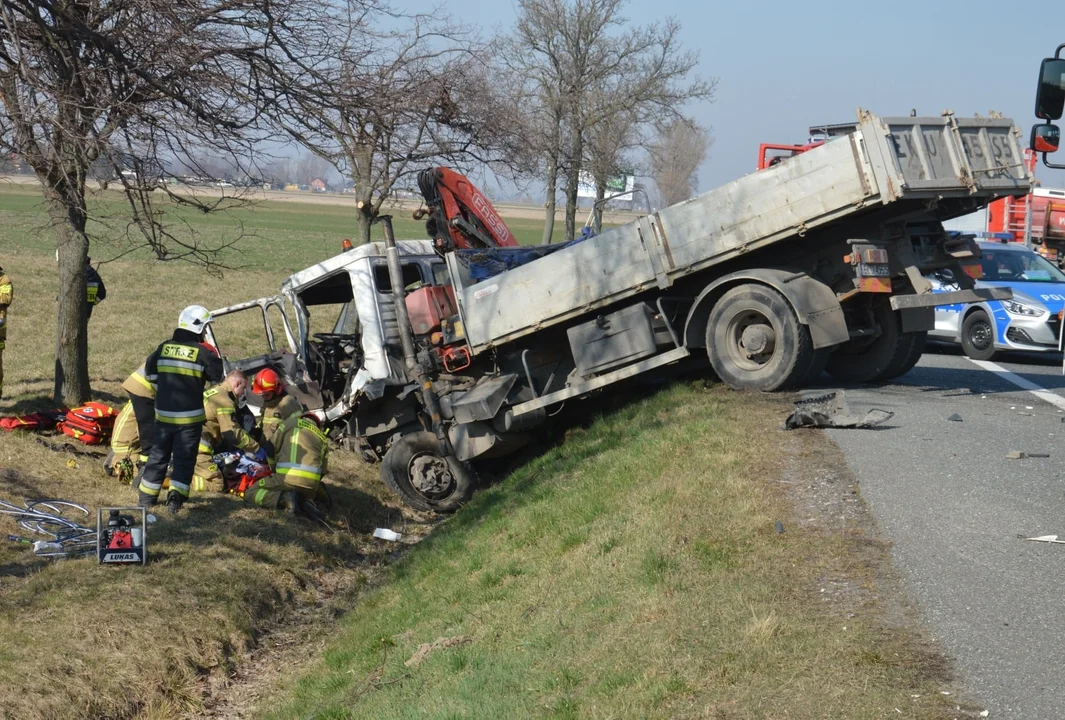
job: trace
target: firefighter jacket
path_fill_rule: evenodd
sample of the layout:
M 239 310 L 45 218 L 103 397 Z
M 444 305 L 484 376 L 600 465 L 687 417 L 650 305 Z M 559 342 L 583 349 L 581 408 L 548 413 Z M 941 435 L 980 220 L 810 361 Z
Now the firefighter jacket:
M 264 402 L 261 417 L 261 436 L 272 463 L 280 446 L 286 428 L 295 423 L 303 411 L 301 403 L 290 395 L 283 395 Z
M 277 456 L 276 476 L 281 477 L 288 488 L 299 490 L 302 494 L 312 497 L 316 494 L 321 480 L 327 469 L 328 443 L 327 435 L 312 421 L 302 418 L 289 425 L 283 436 Z
M 6 322 L 8 306 L 12 303 L 13 297 L 13 287 L 11 281 L 7 275 L 0 268 L 0 349 L 2 351 L 7 332 Z
M 106 297 L 106 288 L 102 279 L 97 270 L 90 265 L 87 265 L 86 272 L 87 302 L 90 308 L 103 301 Z
M 237 412 L 236 401 L 228 382 L 223 383 L 203 394 L 203 403 L 206 419 L 201 438 L 200 450 L 214 454 L 223 450 L 239 450 L 253 454 L 259 450 L 259 444 L 245 430 L 236 419 Z
M 131 401 L 127 401 L 118 415 L 115 421 L 110 440 L 110 448 L 116 460 L 138 455 L 140 451 L 139 430 Z
M 154 400 L 156 393 L 156 384 L 157 376 L 153 376 L 150 380 L 146 374 L 145 365 L 143 364 L 129 376 L 128 376 L 121 386 L 128 394 L 144 398 L 150 400 Z
M 172 425 L 186 425 L 206 422 L 203 395 L 206 382 L 220 382 L 223 377 L 222 361 L 214 351 L 200 344 L 199 335 L 185 329 L 176 329 L 171 340 L 162 343 L 145 361 L 145 377 L 150 380 L 156 378 L 156 422 Z

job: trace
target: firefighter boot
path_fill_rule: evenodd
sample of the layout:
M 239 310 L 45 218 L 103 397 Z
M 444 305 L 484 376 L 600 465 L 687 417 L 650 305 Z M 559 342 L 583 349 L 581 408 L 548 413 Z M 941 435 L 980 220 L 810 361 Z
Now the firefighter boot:
M 178 513 L 184 504 L 184 497 L 179 493 L 173 490 L 168 493 L 167 503 L 166 504 L 167 512 L 172 515 Z

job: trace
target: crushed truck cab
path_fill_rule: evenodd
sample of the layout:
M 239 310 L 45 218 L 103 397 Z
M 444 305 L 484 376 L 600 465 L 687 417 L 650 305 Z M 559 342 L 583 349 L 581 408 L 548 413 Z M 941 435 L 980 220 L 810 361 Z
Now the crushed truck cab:
M 861 110 L 852 130 L 775 165 L 605 233 L 558 246 L 515 248 L 490 231 L 494 209 L 446 202 L 432 178 L 456 180 L 451 173 L 423 174 L 430 241 L 394 241 L 390 218 L 380 218 L 386 241 L 350 250 L 290 276 L 277 296 L 218 310 L 212 339 L 229 365 L 252 372 L 269 364 L 282 373 L 304 405 L 323 412 L 335 435 L 370 461 L 381 461 L 382 480 L 417 510 L 452 511 L 469 498 L 478 462 L 507 455 L 529 442 L 550 416 L 566 410 L 566 403 L 640 376 L 651 377 L 684 365 L 710 365 L 717 377 L 734 388 L 768 391 L 799 387 L 826 371 L 842 381 L 887 381 L 908 371 L 919 360 L 938 305 L 1008 298 L 1007 288 L 976 288 L 981 253 L 973 238 L 945 233 L 942 223 L 1002 197 L 1027 193 L 1032 183 L 1012 121 L 996 118 L 881 118 Z M 263 353 L 240 359 L 221 332 L 229 315 L 260 312 L 266 336 Z M 960 286 L 948 296 L 934 292 L 924 276 L 948 268 Z

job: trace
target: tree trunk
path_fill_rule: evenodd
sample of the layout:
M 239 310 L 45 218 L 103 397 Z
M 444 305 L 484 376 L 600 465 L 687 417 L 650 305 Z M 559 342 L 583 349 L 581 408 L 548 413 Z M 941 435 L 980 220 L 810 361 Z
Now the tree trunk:
M 593 214 L 593 229 L 597 235 L 601 233 L 603 213 L 605 205 L 604 201 L 606 192 L 607 179 L 605 175 L 596 174 L 594 178 L 596 185 L 596 196 Z
M 83 176 L 66 176 L 57 182 L 44 182 L 44 189 L 50 217 L 55 230 L 58 255 L 57 338 L 55 356 L 54 400 L 58 405 L 73 407 L 90 399 L 91 393 L 88 368 L 86 280 L 86 269 L 89 245 L 86 229 L 85 189 Z
M 355 232 L 352 240 L 354 247 L 371 242 L 372 223 L 374 214 L 373 207 L 373 187 L 371 165 L 373 157 L 372 148 L 360 145 L 353 150 L 352 162 L 354 190 L 357 201 L 357 209 L 355 215 Z
M 557 150 L 549 156 L 546 183 L 545 219 L 542 238 L 542 244 L 547 245 L 552 242 L 553 231 L 556 208 L 556 200 L 558 180 L 558 155 Z
M 578 191 L 583 155 L 583 137 L 581 131 L 575 127 L 572 131 L 569 150 L 568 165 L 566 169 L 566 184 L 565 240 L 569 241 L 575 237 L 576 229 L 576 215 L 578 200 Z

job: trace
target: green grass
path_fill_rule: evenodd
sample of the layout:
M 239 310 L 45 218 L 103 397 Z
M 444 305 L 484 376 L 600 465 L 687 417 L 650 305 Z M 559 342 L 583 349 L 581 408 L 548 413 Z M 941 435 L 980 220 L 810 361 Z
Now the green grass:
M 890 717 L 897 706 L 918 717 L 947 716 L 934 669 L 904 634 L 885 631 L 875 613 L 851 619 L 824 610 L 817 593 L 819 576 L 841 572 L 850 540 L 812 532 L 774 533 L 776 519 L 790 520 L 785 502 L 766 479 L 781 471 L 770 454 L 752 460 L 748 440 L 778 433 L 779 403 L 681 384 L 606 416 L 483 493 L 388 572 L 387 580 L 345 618 L 319 663 L 287 690 L 268 718 L 618 718 L 663 717 L 759 718 Z M 466 642 L 432 651 L 421 664 L 408 664 L 420 645 L 457 637 Z
M 872 582 L 861 567 L 852 567 L 852 538 L 808 532 L 773 533 L 778 518 L 792 527 L 786 502 L 766 479 L 780 477 L 781 438 L 779 402 L 681 384 L 605 417 L 486 491 L 385 573 L 395 546 L 367 538 L 374 527 L 386 525 L 417 539 L 430 527 L 383 490 L 374 468 L 334 452 L 327 481 L 336 496 L 335 533 L 273 513 L 250 510 L 231 497 L 195 497 L 186 516 L 174 522 L 164 517 L 150 532 L 153 561 L 147 568 L 109 568 L 87 561 L 49 562 L 10 542 L 0 548 L 0 717 L 196 717 L 268 632 L 289 632 L 283 643 L 319 642 L 335 616 L 351 609 L 311 672 L 281 678 L 281 696 L 264 701 L 259 712 L 275 717 L 369 718 L 444 717 L 885 717 L 898 706 L 914 717 L 941 717 L 935 675 L 908 633 L 885 630 L 873 606 L 847 620 L 818 603 L 819 577 L 854 577 L 857 584 Z M 349 230 L 345 208 L 295 203 L 268 203 L 218 217 L 185 217 L 208 242 L 246 232 L 249 236 L 230 257 L 241 268 L 214 278 L 189 265 L 125 258 L 101 268 L 110 293 L 90 322 L 90 371 L 96 399 L 124 401 L 119 384 L 171 330 L 180 308 L 196 301 L 213 308 L 275 292 L 288 273 L 334 254 Z M 55 246 L 36 191 L 6 187 L 0 192 L 1 262 L 14 281 L 1 414 L 49 405 L 55 335 Z M 0 433 L 0 497 L 9 500 L 58 496 L 94 507 L 133 503 L 135 494 L 103 475 L 98 460 L 52 451 L 30 437 Z M 102 227 L 92 255 L 100 260 L 119 250 L 120 229 Z M 454 644 L 430 650 L 421 664 L 404 665 L 420 647 L 443 638 Z M 536 222 L 510 224 L 525 242 L 539 236 Z M 414 221 L 401 221 L 398 236 L 423 237 Z M 238 344 L 252 342 L 251 324 L 232 329 Z M 104 215 L 116 212 L 114 196 L 95 199 Z M 23 532 L 0 517 L 0 532 Z

